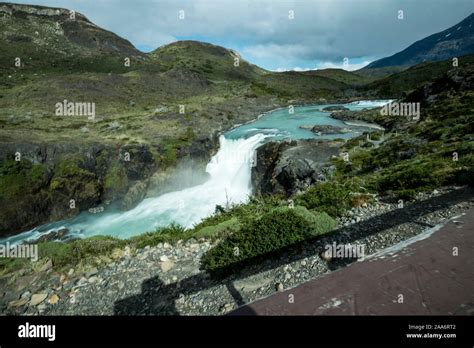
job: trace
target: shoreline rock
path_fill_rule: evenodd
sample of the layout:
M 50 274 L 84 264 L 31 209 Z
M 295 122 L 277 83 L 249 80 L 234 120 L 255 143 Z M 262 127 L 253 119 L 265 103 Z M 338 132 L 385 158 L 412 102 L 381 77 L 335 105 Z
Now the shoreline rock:
M 323 108 L 322 111 L 327 112 L 338 112 L 350 110 L 346 107 L 341 105 L 336 105 L 334 106 L 328 106 Z
M 305 140 L 277 142 L 269 142 L 257 149 L 257 165 L 252 168 L 252 182 L 255 188 L 257 194 L 267 195 L 276 194 L 282 194 L 285 196 L 290 196 L 301 191 L 305 190 L 312 184 L 318 181 L 324 181 L 330 176 L 334 169 L 328 162 L 331 157 L 337 154 L 342 143 L 330 141 L 323 141 L 315 139 Z
M 319 135 L 336 134 L 343 134 L 352 132 L 352 130 L 348 128 L 346 128 L 330 125 L 313 125 L 315 126 L 307 125 L 303 125 L 298 128 L 304 129 L 308 129 L 315 133 Z

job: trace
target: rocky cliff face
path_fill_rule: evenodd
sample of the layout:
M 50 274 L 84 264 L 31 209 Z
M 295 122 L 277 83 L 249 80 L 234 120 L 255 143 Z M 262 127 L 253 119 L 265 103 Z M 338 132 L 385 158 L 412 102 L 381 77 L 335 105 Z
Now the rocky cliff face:
M 0 234 L 5 235 L 21 231 L 41 223 L 73 216 L 84 210 L 88 210 L 110 199 L 118 199 L 124 197 L 133 183 L 144 179 L 157 167 L 148 147 L 123 147 L 120 151 L 129 153 L 131 160 L 127 163 L 120 158 L 120 152 L 110 146 L 102 144 L 81 145 L 68 143 L 47 144 L 27 143 L 16 144 L 6 143 L 0 145 L 0 161 L 3 178 L 0 199 L 0 209 L 1 213 Z
M 317 140 L 299 140 L 301 141 L 281 142 L 270 142 L 257 149 L 257 163 L 252 172 L 252 180 L 257 194 L 268 195 L 277 194 L 289 196 L 305 190 L 312 184 L 318 181 L 324 181 L 330 176 L 334 169 L 329 162 L 330 156 L 337 155 L 340 147 L 343 143 Z
M 81 211 L 104 206 L 113 201 L 118 201 L 123 210 L 131 209 L 148 195 L 163 194 L 173 187 L 190 185 L 195 182 L 187 182 L 176 173 L 181 171 L 180 162 L 186 162 L 188 167 L 203 169 L 216 145 L 211 139 L 197 141 L 189 147 L 183 148 L 177 155 L 178 165 L 166 168 L 157 161 L 154 150 L 148 145 L 131 144 L 118 147 L 103 144 L 41 143 L 0 144 L 0 172 L 2 176 L 0 191 L 0 237 L 23 231 L 43 223 L 62 219 L 76 215 Z

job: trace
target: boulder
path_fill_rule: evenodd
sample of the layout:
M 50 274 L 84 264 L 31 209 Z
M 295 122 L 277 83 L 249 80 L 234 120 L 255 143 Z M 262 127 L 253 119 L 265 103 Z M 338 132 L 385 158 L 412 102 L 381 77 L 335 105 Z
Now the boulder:
M 272 142 L 265 144 L 257 149 L 257 165 L 252 168 L 252 180 L 258 194 L 266 195 L 279 194 L 286 196 L 290 196 L 298 192 L 306 190 L 313 183 L 319 181 L 325 181 L 332 172 L 332 167 L 329 163 L 330 157 L 338 153 L 338 149 L 341 143 L 337 142 L 316 140 L 312 139 L 287 142 Z
M 352 131 L 348 128 L 344 128 L 331 125 L 317 125 L 310 127 L 312 126 L 302 125 L 304 126 L 300 126 L 300 128 L 305 129 L 309 129 L 313 132 L 320 135 L 331 134 L 339 134 L 348 133 Z

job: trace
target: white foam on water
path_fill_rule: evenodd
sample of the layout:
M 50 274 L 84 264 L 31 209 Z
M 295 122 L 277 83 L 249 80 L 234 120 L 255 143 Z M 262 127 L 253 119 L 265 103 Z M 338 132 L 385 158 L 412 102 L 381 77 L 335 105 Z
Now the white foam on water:
M 233 140 L 220 136 L 220 149 L 207 165 L 206 171 L 209 175 L 209 179 L 205 183 L 178 191 L 170 192 L 154 198 L 147 198 L 134 208 L 125 212 L 102 213 L 67 223 L 63 221 L 61 225 L 67 228 L 72 232 L 82 236 L 105 235 L 111 235 L 121 238 L 126 238 L 175 223 L 187 228 L 191 227 L 213 213 L 217 205 L 224 206 L 246 202 L 252 193 L 251 175 L 252 159 L 256 150 L 269 135 L 257 134 L 246 139 Z M 58 226 L 39 232 L 37 228 L 12 237 L 11 242 L 35 238 L 56 229 Z
M 389 99 L 385 100 L 365 100 L 357 101 L 347 104 L 350 105 L 355 105 L 362 108 L 374 108 L 383 106 L 389 103 L 394 101 L 394 99 Z

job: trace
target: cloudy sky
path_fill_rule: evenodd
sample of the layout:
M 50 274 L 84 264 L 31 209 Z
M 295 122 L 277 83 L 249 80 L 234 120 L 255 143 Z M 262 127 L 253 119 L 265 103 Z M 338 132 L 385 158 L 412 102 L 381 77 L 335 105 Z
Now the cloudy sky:
M 355 70 L 376 59 L 396 53 L 416 41 L 454 25 L 474 11 L 474 0 L 28 0 L 15 2 L 67 8 L 82 13 L 95 23 L 129 40 L 142 51 L 150 51 L 164 44 L 183 39 L 194 39 L 224 46 L 239 51 L 246 60 L 270 70 L 296 70 L 337 67 Z M 403 19 L 399 19 L 399 11 L 403 11 Z M 349 64 L 343 65 L 345 57 Z

